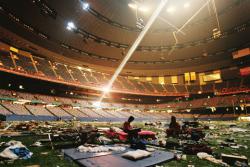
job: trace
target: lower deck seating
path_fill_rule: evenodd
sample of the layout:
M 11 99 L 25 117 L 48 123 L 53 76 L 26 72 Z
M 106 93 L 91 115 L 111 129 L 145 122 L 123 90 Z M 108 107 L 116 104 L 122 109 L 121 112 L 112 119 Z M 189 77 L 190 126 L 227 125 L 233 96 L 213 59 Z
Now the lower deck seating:
M 114 116 L 102 109 L 91 109 L 93 110 L 98 114 L 104 117 L 111 118 L 115 117 Z
M 47 107 L 48 110 L 55 115 L 59 117 L 71 117 L 71 115 L 70 115 L 61 109 L 62 108 L 56 107 Z
M 174 112 L 175 115 L 181 118 L 193 118 L 194 116 L 198 118 L 223 118 L 225 114 L 229 114 L 229 112 L 222 113 L 220 110 L 213 113 L 209 113 L 211 107 L 216 107 L 217 109 L 221 107 L 228 108 L 237 107 L 236 116 L 241 113 L 245 113 L 240 106 L 245 106 L 250 101 L 249 94 L 240 94 L 232 96 L 218 96 L 206 98 L 181 101 L 161 104 L 144 104 L 146 105 L 138 104 L 132 104 L 112 103 L 104 102 L 101 104 L 101 108 L 95 108 L 92 101 L 75 97 L 76 98 L 70 98 L 53 96 L 34 94 L 5 90 L 0 89 L 0 98 L 2 98 L 0 105 L 0 114 L 9 116 L 13 115 L 18 117 L 29 116 L 33 118 L 37 118 L 37 116 L 44 116 L 56 119 L 55 117 L 65 117 L 69 118 L 76 117 L 82 120 L 89 120 L 97 118 L 101 120 L 126 120 L 129 116 L 133 116 L 139 120 L 146 120 L 169 119 L 172 114 L 168 111 Z M 192 109 L 191 114 L 187 109 Z M 242 112 L 238 113 L 237 114 L 237 110 Z M 45 109 L 44 105 L 48 106 Z M 205 113 L 201 110 L 207 111 Z M 162 112 L 157 112 L 156 110 L 160 111 Z
M 33 115 L 40 116 L 53 116 L 44 106 L 40 105 L 26 105 L 26 107 Z
M 10 115 L 13 114 L 4 107 L 0 104 L 0 115 Z
M 79 108 L 81 109 L 77 109 L 86 115 L 90 117 L 97 118 L 103 117 L 102 116 L 98 114 L 94 111 L 89 108 Z
M 81 117 L 82 118 L 87 117 L 89 116 L 85 114 L 78 110 L 71 107 L 66 107 L 68 108 L 63 108 L 63 110 L 64 110 L 68 113 L 76 117 Z
M 17 115 L 31 115 L 31 113 L 26 109 L 24 105 L 20 104 L 6 103 L 1 104 L 10 110 L 10 111 Z

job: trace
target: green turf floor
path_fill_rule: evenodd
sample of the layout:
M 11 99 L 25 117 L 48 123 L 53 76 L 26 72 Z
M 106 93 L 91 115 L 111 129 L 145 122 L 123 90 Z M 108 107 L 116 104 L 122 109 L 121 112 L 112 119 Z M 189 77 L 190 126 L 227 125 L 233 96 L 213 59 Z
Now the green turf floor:
M 30 136 L 14 137 L 1 137 L 0 142 L 12 140 L 16 140 L 20 141 L 30 149 L 33 153 L 32 159 L 24 160 L 20 160 L 0 162 L 0 166 L 11 167 L 19 167 L 33 165 L 39 165 L 42 167 L 73 167 L 78 165 L 68 159 L 66 159 L 61 155 L 60 150 L 52 150 L 49 143 L 44 147 L 31 147 L 30 145 L 42 137 L 34 135 L 28 135 Z M 219 129 L 211 130 L 206 130 L 209 132 L 213 132 L 214 134 L 218 134 L 218 138 L 213 138 L 208 141 L 214 152 L 218 153 L 223 153 L 244 155 L 250 159 L 250 137 L 245 137 L 246 133 L 236 133 L 224 134 L 227 128 L 229 127 L 228 122 L 213 122 L 212 124 L 216 125 Z M 196 155 L 188 155 L 187 160 L 173 161 L 162 164 L 162 166 L 167 167 L 187 167 L 187 165 L 195 165 L 195 167 L 214 167 L 219 166 L 212 163 L 208 161 L 198 159 Z M 232 137 L 236 139 L 236 143 L 248 146 L 248 149 L 233 149 L 228 147 L 220 148 L 217 140 L 224 140 Z M 146 130 L 151 130 L 159 133 L 163 133 L 164 129 L 155 127 L 146 127 L 141 123 L 135 123 L 136 127 L 141 127 Z M 234 122 L 239 127 L 247 129 L 250 129 L 249 123 L 244 123 Z M 100 126 L 107 127 L 107 124 L 97 124 L 100 128 Z M 109 126 L 119 126 L 122 124 L 117 123 Z

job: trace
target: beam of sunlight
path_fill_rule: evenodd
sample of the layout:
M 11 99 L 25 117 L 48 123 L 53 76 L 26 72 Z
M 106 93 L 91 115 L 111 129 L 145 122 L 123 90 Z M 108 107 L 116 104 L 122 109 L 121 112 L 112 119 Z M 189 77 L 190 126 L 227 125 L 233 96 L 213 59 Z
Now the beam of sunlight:
M 137 38 L 129 50 L 119 66 L 118 67 L 110 80 L 105 88 L 106 91 L 103 91 L 103 93 L 100 99 L 100 103 L 102 101 L 105 95 L 109 92 L 112 87 L 113 84 L 115 80 L 118 76 L 136 49 L 154 22 L 164 7 L 165 7 L 168 0 L 162 0 L 159 5 L 154 12 L 147 23 L 143 30 L 142 30 Z

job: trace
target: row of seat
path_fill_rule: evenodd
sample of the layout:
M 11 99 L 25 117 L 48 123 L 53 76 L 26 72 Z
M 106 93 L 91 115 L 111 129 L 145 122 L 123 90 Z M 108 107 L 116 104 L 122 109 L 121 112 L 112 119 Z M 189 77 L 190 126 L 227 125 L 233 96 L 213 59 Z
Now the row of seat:
M 236 106 L 240 106 L 246 104 L 250 102 L 250 98 L 249 94 L 238 94 L 240 95 L 220 96 L 211 97 L 206 98 L 202 98 L 184 101 L 173 102 L 161 104 L 137 104 L 115 103 L 102 103 L 102 108 L 114 108 L 145 109 L 149 109 L 153 108 L 162 109 L 170 108 L 175 109 L 191 109 L 209 107 L 219 107 Z M 77 106 L 93 106 L 94 101 L 90 101 L 77 98 L 70 98 L 64 97 L 52 96 L 37 94 L 33 94 L 21 92 L 12 91 L 10 90 L 0 89 L 0 97 L 14 98 L 19 99 L 28 100 L 32 101 L 33 100 L 43 102 L 44 104 L 49 103 L 53 104 L 54 103 L 66 105 Z
M 110 79 L 112 75 L 98 72 L 87 69 L 82 68 L 59 63 L 50 61 L 43 58 L 30 55 L 30 57 L 24 56 L 17 53 L 7 52 L 0 49 L 0 67 L 2 67 L 13 70 L 17 70 L 20 72 L 24 72 L 28 74 L 36 75 L 65 81 L 71 83 L 79 83 L 83 85 L 88 85 L 99 88 L 105 86 Z M 130 91 L 140 93 L 152 93 L 156 94 L 171 93 L 185 93 L 196 94 L 202 92 L 223 92 L 232 91 L 233 88 L 237 89 L 242 88 L 249 88 L 249 77 L 244 78 L 226 82 L 212 84 L 200 85 L 188 85 L 168 84 L 162 85 L 149 82 L 140 82 L 136 80 L 131 80 L 123 76 L 119 76 L 115 82 L 112 89 L 122 91 Z
M 250 97 L 248 94 L 242 95 L 207 98 L 181 102 L 163 104 L 153 105 L 140 105 L 128 104 L 106 103 L 101 104 L 101 107 L 97 107 L 93 106 L 91 101 L 87 101 L 82 99 L 78 99 L 62 97 L 46 96 L 48 95 L 31 94 L 22 92 L 18 92 L 0 89 L 0 99 L 2 99 L 0 105 L 0 114 L 5 115 L 22 115 L 31 116 L 29 115 L 38 116 L 65 117 L 90 118 L 126 118 L 131 115 L 137 118 L 148 119 L 168 119 L 172 114 L 177 115 L 181 118 L 191 117 L 191 118 L 195 116 L 203 118 L 206 115 L 210 117 L 217 117 L 216 113 L 201 112 L 204 108 L 211 107 L 233 107 L 237 106 L 240 107 L 244 106 L 250 102 Z M 193 111 L 189 114 L 188 109 L 196 109 L 197 112 Z M 230 114 L 227 112 L 217 112 L 223 115 Z M 40 103 L 32 103 L 32 100 L 41 101 Z M 8 98 L 12 98 L 12 100 L 5 100 L 6 96 Z M 51 105 L 55 102 L 58 102 L 58 105 Z M 197 109 L 201 109 L 198 112 Z M 171 109 L 171 112 L 168 111 Z

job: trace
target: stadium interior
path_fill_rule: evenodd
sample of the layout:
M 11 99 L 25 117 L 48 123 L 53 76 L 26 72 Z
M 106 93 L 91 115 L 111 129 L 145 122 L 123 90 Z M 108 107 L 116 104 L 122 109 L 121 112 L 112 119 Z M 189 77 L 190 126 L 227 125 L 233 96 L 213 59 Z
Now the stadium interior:
M 0 7 L 0 166 L 8 166 L 42 167 L 46 166 L 65 167 L 72 166 L 101 167 L 146 167 L 150 166 L 159 167 L 178 166 L 182 167 L 215 166 L 235 166 L 244 167 L 249 166 L 250 148 L 250 0 L 100 0 L 0 0 Z

